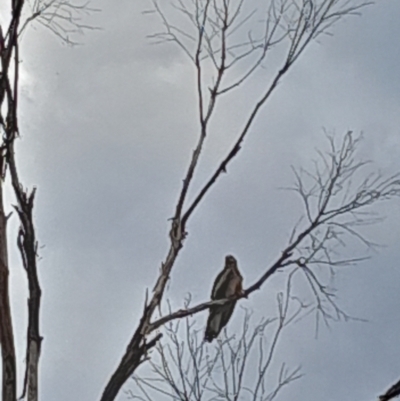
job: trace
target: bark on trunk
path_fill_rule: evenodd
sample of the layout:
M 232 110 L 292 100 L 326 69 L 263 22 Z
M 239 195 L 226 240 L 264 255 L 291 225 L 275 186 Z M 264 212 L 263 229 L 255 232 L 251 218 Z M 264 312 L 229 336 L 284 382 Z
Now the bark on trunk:
M 14 338 L 9 297 L 9 277 L 6 229 L 7 221 L 4 211 L 3 198 L 3 183 L 0 177 L 0 338 L 2 357 L 2 401 L 16 401 L 16 366 L 15 355 Z
M 38 401 L 38 366 L 40 354 L 40 342 L 35 341 L 31 341 L 29 344 L 28 353 L 29 357 L 28 361 L 29 361 L 27 368 L 27 389 L 28 401 Z

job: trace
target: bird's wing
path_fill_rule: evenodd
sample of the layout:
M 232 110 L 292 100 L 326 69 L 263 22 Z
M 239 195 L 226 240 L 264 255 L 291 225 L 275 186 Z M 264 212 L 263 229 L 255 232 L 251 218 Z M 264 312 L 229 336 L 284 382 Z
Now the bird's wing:
M 209 342 L 210 342 L 215 338 L 217 337 L 220 331 L 220 325 L 222 314 L 221 306 L 213 306 L 215 307 L 210 307 L 209 312 L 209 314 L 206 327 L 204 339 Z
M 220 322 L 219 332 L 226 326 L 230 319 L 233 313 L 236 303 L 236 301 L 232 301 L 222 305 L 221 309 L 222 307 Z
M 232 301 L 227 303 L 223 305 L 217 305 L 209 308 L 209 314 L 205 334 L 205 340 L 209 342 L 218 337 L 223 328 L 226 326 L 233 313 L 236 301 Z
M 229 292 L 229 288 L 232 278 L 234 277 L 231 271 L 227 269 L 224 269 L 217 277 L 214 283 L 212 290 L 211 298 L 212 300 L 223 299 L 227 297 L 227 293 Z

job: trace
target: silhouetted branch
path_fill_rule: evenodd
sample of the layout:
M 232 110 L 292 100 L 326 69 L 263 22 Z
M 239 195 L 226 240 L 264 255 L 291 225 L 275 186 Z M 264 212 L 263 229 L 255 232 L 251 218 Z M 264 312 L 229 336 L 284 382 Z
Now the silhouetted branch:
M 131 390 L 127 392 L 131 399 L 148 400 L 157 397 L 182 401 L 193 400 L 199 401 L 206 400 L 273 400 L 284 387 L 302 376 L 300 368 L 290 369 L 283 363 L 279 371 L 278 382 L 273 389 L 265 384 L 277 351 L 279 339 L 284 329 L 299 318 L 306 316 L 310 307 L 301 303 L 292 295 L 294 274 L 300 269 L 296 268 L 288 274 L 285 290 L 277 295 L 278 317 L 262 320 L 255 324 L 252 321 L 252 314 L 246 311 L 240 332 L 236 331 L 234 335 L 229 335 L 226 329 L 213 348 L 203 341 L 203 328 L 198 328 L 195 321 L 188 318 L 169 323 L 162 329 L 165 334 L 165 342 L 157 344 L 156 353 L 150 361 L 151 374 L 144 376 L 136 374 L 132 377 L 136 385 L 136 391 Z M 247 380 L 250 373 L 252 380 Z
M 300 266 L 316 298 L 317 308 L 317 317 L 320 312 L 326 323 L 329 319 L 339 320 L 347 320 L 351 317 L 344 312 L 334 303 L 334 294 L 323 285 L 310 267 L 316 265 L 329 268 L 332 275 L 335 268 L 352 265 L 364 260 L 366 256 L 336 259 L 338 247 L 344 247 L 349 239 L 354 238 L 370 249 L 376 246 L 359 232 L 357 228 L 381 221 L 381 217 L 375 215 L 371 220 L 371 206 L 385 200 L 389 200 L 400 196 L 400 174 L 385 177 L 376 173 L 369 174 L 364 171 L 369 163 L 357 159 L 356 151 L 360 143 L 361 137 L 355 137 L 348 131 L 339 147 L 336 146 L 334 138 L 328 135 L 329 149 L 325 154 L 319 151 L 320 163 L 316 163 L 314 173 L 302 169 L 300 174 L 295 170 L 296 185 L 288 189 L 298 192 L 304 204 L 308 223 L 299 231 L 299 223 L 293 231 L 288 244 L 276 261 L 256 282 L 245 289 L 244 294 L 232 299 L 240 299 L 249 295 L 260 288 L 278 269 L 295 265 Z M 204 302 L 190 308 L 181 309 L 158 319 L 149 326 L 149 330 L 153 331 L 169 321 L 193 315 L 207 309 L 212 305 L 225 303 L 230 300 Z M 327 310 L 333 308 L 334 315 Z
M 379 397 L 379 401 L 389 401 L 399 396 L 400 396 L 400 381 L 399 381 L 396 383 L 387 390 L 384 394 Z
M 24 21 L 19 31 L 20 36 L 31 23 L 36 22 L 48 29 L 65 44 L 72 46 L 80 43 L 72 38 L 77 35 L 82 35 L 85 31 L 92 30 L 97 30 L 100 28 L 84 23 L 85 18 L 93 13 L 101 11 L 99 9 L 91 6 L 91 1 L 84 1 L 75 2 L 68 0 L 34 0 L 30 7 L 31 9 L 29 15 Z
M 251 12 L 242 17 L 242 9 L 243 1 L 235 2 L 231 1 L 197 0 L 190 2 L 179 0 L 172 2 L 173 10 L 179 14 L 186 25 L 174 24 L 166 11 L 167 5 L 154 0 L 152 13 L 158 16 L 164 28 L 163 32 L 154 34 L 151 38 L 158 42 L 171 42 L 179 46 L 190 59 L 195 68 L 196 88 L 198 101 L 199 135 L 184 176 L 182 187 L 178 194 L 170 230 L 170 243 L 168 252 L 163 262 L 150 299 L 146 302 L 141 320 L 131 339 L 126 351 L 103 393 L 100 401 L 113 401 L 122 386 L 143 359 L 139 347 L 149 334 L 168 321 L 184 317 L 208 308 L 210 303 L 201 304 L 194 308 L 175 312 L 168 317 L 163 317 L 153 322 L 154 312 L 160 305 L 175 262 L 184 243 L 187 233 L 187 224 L 193 213 L 222 173 L 226 172 L 228 164 L 238 153 L 258 114 L 283 77 L 311 41 L 330 27 L 332 23 L 341 18 L 352 14 L 369 3 L 365 1 L 332 0 L 306 1 L 299 4 L 294 0 L 273 0 L 265 15 L 261 34 L 246 33 L 246 39 L 237 39 L 243 31 L 253 24 L 253 18 L 259 18 L 260 14 Z M 284 45 L 280 66 L 275 72 L 271 81 L 267 83 L 259 100 L 255 102 L 248 116 L 244 118 L 243 128 L 239 129 L 237 139 L 227 150 L 227 154 L 218 165 L 211 177 L 201 188 L 193 200 L 188 201 L 188 194 L 199 164 L 206 139 L 211 133 L 210 122 L 215 112 L 218 101 L 221 96 L 242 85 L 259 68 L 269 52 L 277 45 Z M 311 226 L 303 230 L 302 236 L 293 241 L 281 255 L 272 267 L 254 284 L 245 291 L 246 296 L 259 288 L 280 267 L 296 264 L 298 260 L 290 260 L 292 253 L 320 223 L 316 222 Z M 247 61 L 249 69 L 238 78 L 236 67 Z

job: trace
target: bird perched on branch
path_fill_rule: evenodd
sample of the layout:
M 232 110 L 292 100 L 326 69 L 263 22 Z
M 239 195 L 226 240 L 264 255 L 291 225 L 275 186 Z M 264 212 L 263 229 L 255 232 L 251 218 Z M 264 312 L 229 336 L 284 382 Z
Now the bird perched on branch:
M 243 278 L 238 269 L 237 261 L 233 256 L 229 255 L 225 259 L 225 265 L 223 269 L 219 274 L 216 279 L 213 286 L 211 296 L 211 300 L 216 300 L 229 298 L 238 295 L 243 295 L 242 283 Z M 218 336 L 223 328 L 226 326 L 231 317 L 235 307 L 236 300 L 232 300 L 221 305 L 217 305 L 209 307 L 209 315 L 204 340 L 210 342 Z

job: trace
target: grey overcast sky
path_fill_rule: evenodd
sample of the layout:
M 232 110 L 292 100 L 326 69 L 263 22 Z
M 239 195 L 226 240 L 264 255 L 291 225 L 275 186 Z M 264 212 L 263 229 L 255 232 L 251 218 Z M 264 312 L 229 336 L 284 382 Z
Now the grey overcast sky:
M 193 68 L 176 45 L 151 46 L 145 36 L 161 29 L 157 18 L 141 13 L 150 7 L 148 0 L 97 1 L 92 4 L 102 10 L 84 21 L 102 28 L 78 38 L 82 45 L 69 49 L 39 25 L 33 25 L 23 38 L 22 54 L 21 121 L 22 140 L 18 143 L 18 159 L 24 184 L 38 187 L 35 217 L 41 248 L 40 277 L 43 290 L 42 329 L 44 339 L 41 366 L 41 400 L 78 401 L 98 400 L 107 380 L 119 361 L 140 315 L 146 287 L 151 288 L 167 250 L 169 221 L 197 134 L 197 113 Z M 236 254 L 247 283 L 251 283 L 279 254 L 302 208 L 296 196 L 278 189 L 293 182 L 290 164 L 309 166 L 316 146 L 324 147 L 323 128 L 342 134 L 350 129 L 365 134 L 361 152 L 386 173 L 400 171 L 400 44 L 400 1 L 381 0 L 364 11 L 362 17 L 350 17 L 334 26 L 333 35 L 311 44 L 281 84 L 259 116 L 240 154 L 188 224 L 189 235 L 174 271 L 167 295 L 178 306 L 186 292 L 191 292 L 195 300 L 207 300 L 212 282 L 227 253 Z M 371 239 L 386 245 L 367 262 L 339 272 L 336 284 L 341 305 L 349 314 L 369 319 L 368 323 L 338 323 L 315 338 L 315 322 L 311 317 L 289 330 L 280 344 L 279 359 L 302 365 L 306 377 L 284 390 L 279 400 L 372 401 L 400 376 L 400 296 L 399 201 L 379 206 L 388 219 L 369 231 Z M 257 79 L 241 97 L 232 98 L 216 120 L 193 188 L 199 188 L 236 134 L 249 103 L 257 94 Z M 12 300 L 21 376 L 24 357 L 26 282 L 17 253 L 12 250 Z M 280 286 L 274 279 L 243 304 L 262 314 L 275 310 L 267 304 Z M 14 245 L 17 221 L 11 225 L 10 247 Z M 198 316 L 199 323 L 205 319 L 205 314 Z M 117 400 L 127 399 L 122 392 Z

